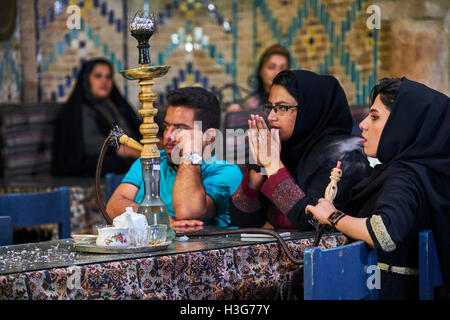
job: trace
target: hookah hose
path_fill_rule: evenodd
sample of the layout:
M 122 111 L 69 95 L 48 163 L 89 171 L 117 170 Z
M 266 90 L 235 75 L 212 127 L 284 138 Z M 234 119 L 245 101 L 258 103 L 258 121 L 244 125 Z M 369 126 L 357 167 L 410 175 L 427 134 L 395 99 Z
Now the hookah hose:
M 111 138 L 110 134 L 105 140 L 102 146 L 99 157 L 97 163 L 96 169 L 95 186 L 95 190 L 97 203 L 98 207 L 104 218 L 107 221 L 108 225 L 111 225 L 113 221 L 106 211 L 105 204 L 101 196 L 100 187 L 102 165 L 105 153 Z
M 294 264 L 299 265 L 303 265 L 303 259 L 298 259 L 294 257 L 287 245 L 284 239 L 275 231 L 269 229 L 259 228 L 241 228 L 232 230 L 208 231 L 206 232 L 196 231 L 194 236 L 206 236 L 223 235 L 234 234 L 247 233 L 266 234 L 270 235 L 276 238 L 280 244 L 284 253 L 289 260 Z
M 95 182 L 95 190 L 97 203 L 98 207 L 104 218 L 107 221 L 108 225 L 112 225 L 113 221 L 106 211 L 106 206 L 104 201 L 101 196 L 100 188 L 102 167 L 104 156 L 107 149 L 108 145 L 112 145 L 119 149 L 121 142 L 121 138 L 125 137 L 127 142 L 131 143 L 131 146 L 135 148 L 139 143 L 128 138 L 120 127 L 116 125 L 110 132 L 110 133 L 105 140 L 102 146 L 97 163 L 96 169 Z
M 318 246 L 319 243 L 326 226 L 324 225 L 320 225 L 316 233 L 315 239 L 313 245 L 314 246 Z

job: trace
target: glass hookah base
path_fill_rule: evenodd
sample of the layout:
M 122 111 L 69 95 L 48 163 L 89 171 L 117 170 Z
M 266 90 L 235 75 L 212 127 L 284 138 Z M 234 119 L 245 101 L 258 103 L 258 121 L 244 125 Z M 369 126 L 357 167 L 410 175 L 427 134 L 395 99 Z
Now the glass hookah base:
M 167 225 L 167 236 L 166 238 L 168 241 L 174 239 L 176 235 L 174 231 L 171 229 L 170 224 L 169 216 L 166 210 L 165 206 L 151 205 L 140 205 L 138 209 L 138 213 L 144 214 L 147 219 L 148 224 L 150 225 L 163 224 Z

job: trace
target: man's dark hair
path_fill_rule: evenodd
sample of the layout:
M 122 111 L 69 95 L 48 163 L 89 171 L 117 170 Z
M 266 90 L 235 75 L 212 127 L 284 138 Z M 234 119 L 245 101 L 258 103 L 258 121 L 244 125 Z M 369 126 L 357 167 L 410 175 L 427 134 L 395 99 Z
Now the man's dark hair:
M 216 96 L 210 92 L 200 87 L 187 87 L 183 88 L 179 88 L 168 92 L 167 96 L 168 104 L 169 106 L 190 108 L 195 110 L 194 121 L 202 121 L 202 130 L 205 131 L 210 128 L 219 129 L 220 127 L 220 105 Z
M 384 105 L 391 111 L 394 104 L 398 94 L 401 83 L 401 79 L 397 78 L 383 78 L 373 87 L 371 91 L 369 100 L 370 106 L 373 104 L 377 96 L 380 95 L 381 100 Z

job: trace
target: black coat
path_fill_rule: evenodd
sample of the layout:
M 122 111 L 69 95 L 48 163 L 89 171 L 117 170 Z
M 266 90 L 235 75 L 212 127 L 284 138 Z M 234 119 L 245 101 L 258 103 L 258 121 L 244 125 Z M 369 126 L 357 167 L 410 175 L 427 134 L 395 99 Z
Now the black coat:
M 377 249 L 379 262 L 396 266 L 418 268 L 418 235 L 421 230 L 432 228 L 445 284 L 450 293 L 450 99 L 445 95 L 416 82 L 403 78 L 399 92 L 381 136 L 376 156 L 382 164 L 376 166 L 371 176 L 362 182 L 353 190 L 352 201 L 354 208 L 353 216 L 367 217 L 367 227 Z M 384 274 L 381 280 L 380 298 L 417 298 L 418 290 L 418 277 Z

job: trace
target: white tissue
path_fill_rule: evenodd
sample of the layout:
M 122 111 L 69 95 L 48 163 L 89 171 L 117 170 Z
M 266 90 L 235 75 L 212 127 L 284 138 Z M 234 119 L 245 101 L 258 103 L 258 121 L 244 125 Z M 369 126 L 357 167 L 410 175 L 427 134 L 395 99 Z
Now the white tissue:
M 113 220 L 113 227 L 130 228 L 128 229 L 147 227 L 148 223 L 146 217 L 142 214 L 134 213 L 132 207 L 127 207 L 125 212 Z

